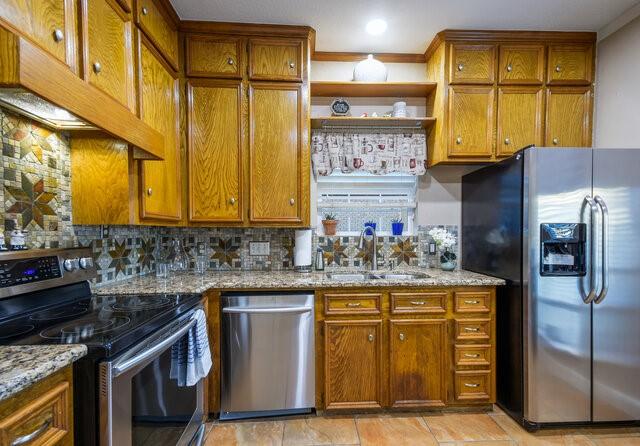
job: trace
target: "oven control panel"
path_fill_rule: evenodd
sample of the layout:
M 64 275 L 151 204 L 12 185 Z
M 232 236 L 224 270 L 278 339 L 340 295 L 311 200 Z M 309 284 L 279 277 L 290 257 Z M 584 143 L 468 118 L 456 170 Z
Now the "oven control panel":
M 9 260 L 0 262 L 0 287 L 7 287 L 22 284 L 63 277 L 60 267 L 57 256 L 47 256 L 38 258 Z

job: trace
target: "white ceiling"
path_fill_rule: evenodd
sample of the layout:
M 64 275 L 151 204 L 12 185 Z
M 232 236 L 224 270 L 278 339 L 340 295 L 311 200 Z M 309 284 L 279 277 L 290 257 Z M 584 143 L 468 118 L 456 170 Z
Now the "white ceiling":
M 504 29 L 596 31 L 615 19 L 636 4 L 639 0 L 398 0 L 394 1 L 376 0 L 170 0 L 180 17 L 185 20 L 197 20 L 304 25 L 312 26 L 317 32 L 316 51 L 329 51 L 422 53 L 437 32 L 447 28 L 458 29 Z M 376 18 L 385 19 L 388 23 L 388 30 L 380 36 L 371 36 L 364 31 L 367 22 Z

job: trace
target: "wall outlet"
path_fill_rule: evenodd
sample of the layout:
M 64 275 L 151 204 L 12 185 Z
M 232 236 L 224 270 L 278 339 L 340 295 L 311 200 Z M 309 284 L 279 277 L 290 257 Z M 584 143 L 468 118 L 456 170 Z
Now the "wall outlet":
M 268 256 L 270 253 L 270 241 L 254 241 L 249 243 L 249 254 L 252 256 Z

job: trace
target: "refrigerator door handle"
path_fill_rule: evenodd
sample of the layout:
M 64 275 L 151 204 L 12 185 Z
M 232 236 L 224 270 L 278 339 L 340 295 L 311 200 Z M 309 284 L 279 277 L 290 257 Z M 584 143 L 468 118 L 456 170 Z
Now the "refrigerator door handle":
M 594 300 L 595 304 L 601 303 L 605 298 L 608 292 L 609 275 L 608 254 L 608 237 L 609 215 L 608 208 L 604 200 L 599 196 L 595 196 L 594 199 L 597 204 L 600 208 L 602 213 L 602 234 L 601 232 L 602 240 L 602 288 L 596 299 Z
M 589 239 L 590 250 L 589 259 L 589 283 L 590 289 L 588 295 L 582 298 L 585 304 L 591 304 L 596 297 L 596 269 L 595 267 L 597 258 L 596 257 L 595 241 L 597 236 L 596 229 L 596 221 L 598 208 L 593 198 L 587 195 L 585 198 L 585 202 L 589 205 L 591 221 L 591 225 Z

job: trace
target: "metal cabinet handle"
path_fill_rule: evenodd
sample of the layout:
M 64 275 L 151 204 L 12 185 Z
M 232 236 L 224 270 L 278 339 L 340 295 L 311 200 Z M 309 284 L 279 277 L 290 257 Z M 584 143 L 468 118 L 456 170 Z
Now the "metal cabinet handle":
M 469 358 L 479 358 L 480 356 L 480 355 L 476 353 L 476 354 L 465 353 L 464 356 L 464 357 Z
M 588 295 L 582 299 L 586 304 L 590 304 L 596 297 L 596 282 L 595 275 L 596 253 L 595 247 L 596 231 L 595 223 L 597 216 L 597 206 L 593 199 L 589 196 L 586 196 L 584 200 L 590 209 L 591 227 L 589 243 L 591 252 L 589 262 L 590 289 Z
M 234 65 L 235 62 L 234 62 L 233 58 L 229 57 L 227 60 L 227 63 L 230 65 Z
M 602 242 L 602 257 L 601 259 L 602 263 L 601 267 L 602 277 L 602 288 L 594 302 L 597 304 L 601 303 L 605 298 L 608 292 L 609 285 L 608 262 L 608 235 L 609 215 L 608 208 L 601 196 L 595 196 L 594 200 L 601 210 L 602 214 L 602 226 L 601 230 Z
M 464 303 L 467 304 L 478 304 L 481 302 L 478 300 L 465 300 Z
M 404 341 L 405 340 L 405 336 L 404 333 L 400 333 L 399 336 L 400 341 Z
M 102 68 L 101 63 L 97 61 L 93 63 L 93 71 L 97 74 L 99 74 L 101 72 Z
M 460 136 L 458 136 L 455 141 L 457 145 L 460 145 L 462 142 L 462 137 Z
M 555 137 L 554 137 L 552 141 L 552 142 L 554 145 L 558 145 L 559 143 L 559 138 Z
M 147 192 L 147 195 L 150 196 L 152 195 L 153 191 L 151 187 L 149 187 L 146 192 Z
M 232 205 L 234 205 L 236 201 L 237 200 L 233 197 L 232 196 L 229 200 L 229 203 Z
M 294 198 L 290 198 L 289 203 L 292 207 L 295 203 L 295 199 Z
M 472 388 L 476 388 L 480 386 L 480 384 L 476 383 L 464 383 L 464 386 L 467 387 Z
M 506 67 L 506 71 L 511 72 L 513 69 L 512 65 L 510 64 L 509 63 Z
M 148 11 L 147 7 L 143 6 L 141 10 L 143 16 L 144 14 L 144 16 L 148 15 Z
M 479 328 L 475 327 L 465 327 L 464 330 L 468 332 L 478 332 L 479 330 Z
M 295 68 L 295 63 L 291 61 L 289 61 L 288 65 L 290 66 L 288 67 L 292 69 Z
M 459 63 L 457 66 L 457 70 L 459 71 L 463 71 L 464 67 L 464 64 L 463 63 Z
M 373 342 L 374 340 L 374 336 L 373 334 L 369 334 L 368 337 L 369 342 Z
M 362 306 L 360 302 L 354 302 L 356 303 L 350 302 L 345 303 L 346 307 L 354 308 Z
M 425 302 L 423 301 L 410 301 L 411 305 L 420 306 L 425 305 Z
M 20 446 L 28 443 L 32 441 L 44 433 L 50 426 L 52 422 L 51 417 L 42 423 L 36 430 L 26 435 L 21 436 L 15 439 L 11 444 L 11 446 Z
M 64 38 L 64 34 L 62 30 L 60 29 L 55 29 L 53 33 L 53 38 L 55 42 L 61 42 Z
M 557 72 L 561 72 L 562 69 L 560 65 L 556 65 L 555 67 L 555 71 Z
M 510 137 L 509 139 L 508 137 L 504 139 L 504 144 L 506 145 L 510 145 L 511 143 Z

